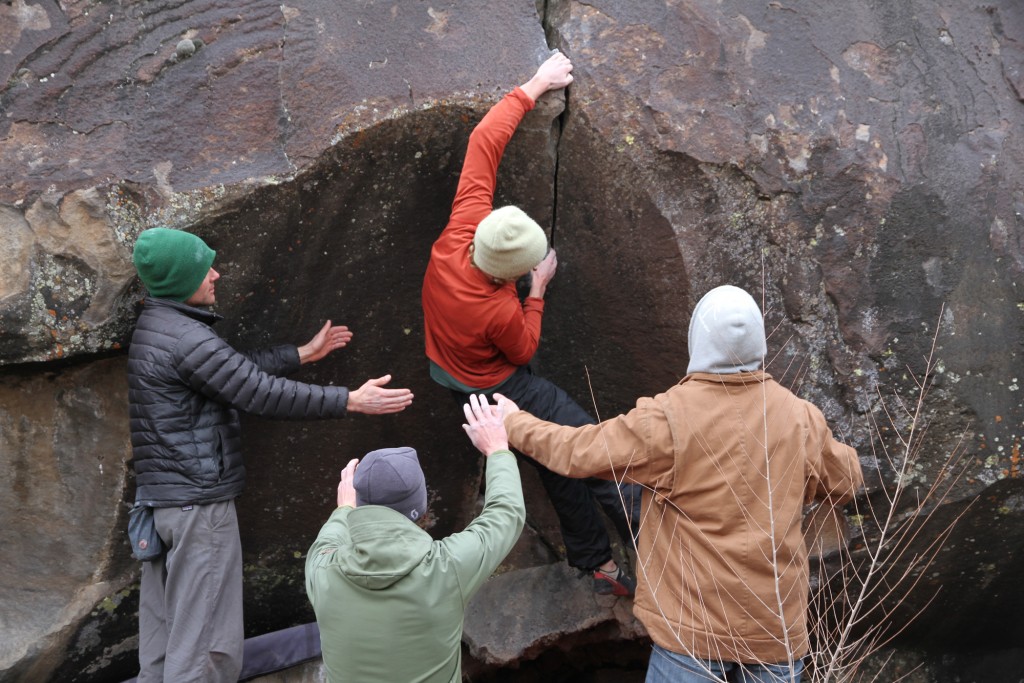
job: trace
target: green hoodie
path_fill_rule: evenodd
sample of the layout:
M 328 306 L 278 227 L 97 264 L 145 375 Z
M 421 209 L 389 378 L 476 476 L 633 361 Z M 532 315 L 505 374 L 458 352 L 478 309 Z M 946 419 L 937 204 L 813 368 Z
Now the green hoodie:
M 525 522 L 525 509 L 516 458 L 508 451 L 499 451 L 486 458 L 486 490 L 483 511 L 462 531 L 437 542 L 407 518 L 390 508 L 373 505 L 335 509 L 309 550 L 305 566 L 306 588 L 320 627 L 324 664 L 331 683 L 461 682 L 461 641 L 465 606 L 516 543 Z

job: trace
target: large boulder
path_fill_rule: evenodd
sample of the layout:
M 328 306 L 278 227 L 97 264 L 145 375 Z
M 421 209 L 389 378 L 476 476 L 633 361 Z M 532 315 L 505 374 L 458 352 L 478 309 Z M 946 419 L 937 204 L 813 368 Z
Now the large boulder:
M 132 498 L 122 357 L 142 292 L 133 276 L 130 253 L 139 230 L 159 223 L 194 230 L 219 251 L 221 332 L 240 347 L 308 339 L 328 317 L 354 328 L 351 346 L 296 378 L 355 386 L 387 372 L 417 393 L 417 408 L 398 416 L 303 425 L 249 420 L 245 426 L 249 490 L 239 501 L 245 557 L 247 634 L 252 635 L 313 619 L 302 586 L 302 557 L 331 508 L 338 470 L 348 458 L 384 445 L 417 446 L 429 478 L 437 534 L 463 527 L 475 511 L 483 463 L 462 435 L 456 404 L 425 376 L 418 292 L 431 241 L 445 224 L 469 131 L 509 87 L 527 80 L 549 49 L 533 2 L 428 6 L 372 4 L 340 10 L 335 2 L 247 5 L 244 14 L 222 2 L 154 3 L 108 8 L 17 1 L 0 7 L 2 92 L 0 96 L 0 355 L 3 416 L 4 460 L 30 452 L 40 461 L 93 462 L 88 442 L 59 442 L 47 434 L 57 399 L 30 383 L 54 376 L 97 392 L 97 361 L 118 388 L 101 422 L 84 413 L 75 418 L 119 444 L 90 503 L 104 512 L 68 511 L 68 523 L 49 528 L 50 509 L 65 510 L 64 487 L 50 469 L 20 467 L 1 497 L 7 534 L 27 545 L 43 527 L 52 541 L 33 549 L 38 568 L 15 566 L 5 586 L 0 680 L 120 680 L 132 674 L 136 568 L 123 541 L 125 504 Z M 524 123 L 502 171 L 503 196 L 541 217 L 552 215 L 555 132 L 563 99 L 552 95 Z M 86 532 L 111 541 L 68 573 L 58 549 Z M 557 562 L 557 530 L 550 540 L 533 533 L 518 554 L 525 563 Z M 530 513 L 538 529 L 551 533 L 550 510 L 539 504 Z M 36 491 L 31 506 L 19 508 L 19 491 Z
M 541 359 L 544 371 L 578 397 L 592 397 L 605 416 L 628 409 L 634 397 L 665 389 L 686 373 L 687 316 L 702 293 L 725 282 L 744 286 L 763 302 L 769 336 L 769 371 L 821 407 L 839 434 L 860 450 L 873 488 L 905 492 L 898 517 L 913 513 L 932 485 L 939 485 L 922 512 L 942 501 L 955 507 L 984 495 L 1017 516 L 1016 492 L 999 482 L 1021 476 L 1019 460 L 1024 411 L 1021 399 L 1024 251 L 1024 195 L 1017 180 L 1024 169 L 1021 33 L 1024 7 L 1011 1 L 976 7 L 938 0 L 872 7 L 863 3 L 641 3 L 613 0 L 584 3 L 567 0 L 548 4 L 554 39 L 576 64 L 559 156 L 555 241 L 562 265 L 551 295 Z M 1024 593 L 1002 586 L 998 593 L 949 590 L 919 620 L 914 636 L 931 648 L 1014 647 L 1022 634 L 1018 613 Z M 998 575 L 1015 575 L 1022 548 L 995 530 L 978 539 L 984 505 L 963 512 L 964 535 L 955 531 L 927 573 L 949 583 L 966 574 L 958 559 L 985 547 L 985 566 Z M 935 593 L 921 589 L 908 598 L 908 614 L 923 611 Z M 950 520 L 937 513 L 926 540 L 935 541 Z M 886 510 L 877 496 L 861 502 L 859 513 Z M 958 621 L 983 610 L 990 628 Z M 957 480 L 949 476 L 953 464 L 966 468 Z M 870 523 L 862 533 L 877 540 Z
M 946 476 L 953 453 L 966 468 L 936 508 L 923 538 L 946 538 L 924 588 L 953 584 L 911 635 L 922 647 L 1008 649 L 1020 642 L 1019 537 L 1008 533 L 1020 516 L 1022 277 L 1024 273 L 1024 196 L 1021 192 L 1024 7 L 1012 0 L 969 6 L 949 0 L 894 3 L 662 2 L 548 0 L 495 3 L 247 3 L 245 11 L 211 0 L 111 5 L 14 0 L 0 10 L 0 365 L 0 464 L 15 475 L 0 490 L 6 548 L 32 547 L 0 588 L 3 680 L 118 680 L 131 674 L 135 567 L 123 541 L 124 508 L 132 494 L 121 372 L 140 290 L 129 259 L 138 231 L 158 223 L 196 231 L 218 250 L 220 333 L 241 347 L 307 339 L 327 317 L 356 330 L 350 347 L 303 371 L 298 379 L 354 385 L 388 372 L 417 394 L 413 408 L 398 416 L 303 424 L 245 420 L 249 490 L 239 501 L 245 557 L 247 632 L 252 635 L 311 619 L 300 585 L 303 554 L 331 507 L 337 472 L 347 459 L 385 445 L 414 445 L 425 465 L 438 535 L 460 528 L 476 511 L 482 463 L 463 438 L 454 404 L 426 375 L 418 290 L 432 240 L 445 223 L 469 130 L 504 90 L 527 79 L 550 46 L 573 58 L 576 78 L 566 97 L 548 96 L 517 133 L 502 165 L 497 202 L 519 204 L 550 228 L 561 266 L 550 292 L 538 368 L 604 418 L 629 408 L 637 397 L 663 391 L 686 373 L 688 313 L 706 289 L 727 282 L 748 288 L 765 307 L 773 374 L 819 405 L 870 470 L 870 493 L 854 508 L 855 541 L 870 546 L 876 534 L 866 505 L 895 490 L 913 497 Z M 551 579 L 561 542 L 537 482 L 527 476 L 530 528 L 515 556 L 516 568 Z M 609 624 L 605 613 L 532 627 L 520 650 L 526 658 Z M 517 611 L 545 614 L 550 598 L 531 594 L 529 581 L 497 582 Z M 470 656 L 495 665 L 515 660 L 515 651 L 493 659 L 486 629 L 474 629 Z M 89 487 L 87 507 L 70 512 L 68 481 Z M 905 595 L 908 615 L 928 605 L 932 591 Z M 616 636 L 636 637 L 627 620 L 617 617 Z M 73 567 L 66 567 L 67 546 L 78 538 Z

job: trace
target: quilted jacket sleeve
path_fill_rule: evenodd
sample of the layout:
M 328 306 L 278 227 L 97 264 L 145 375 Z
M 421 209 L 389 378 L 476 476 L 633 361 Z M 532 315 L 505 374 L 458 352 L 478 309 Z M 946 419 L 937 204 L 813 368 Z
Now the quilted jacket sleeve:
M 286 376 L 296 371 L 301 367 L 297 347 L 291 344 L 284 344 L 262 349 L 239 352 L 268 374 L 280 376 Z
M 345 416 L 348 394 L 348 388 L 316 385 L 293 381 L 268 373 L 244 354 L 238 352 L 215 334 L 198 329 L 183 336 L 175 349 L 174 360 L 181 379 L 196 391 L 214 400 L 241 411 L 265 417 L 287 419 L 306 419 Z

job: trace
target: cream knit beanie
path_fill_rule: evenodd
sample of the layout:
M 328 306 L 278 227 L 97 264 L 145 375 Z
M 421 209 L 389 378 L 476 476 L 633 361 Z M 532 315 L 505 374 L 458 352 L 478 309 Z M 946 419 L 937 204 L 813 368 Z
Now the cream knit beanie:
M 513 279 L 524 275 L 541 262 L 547 253 L 547 239 L 543 229 L 522 210 L 514 206 L 506 206 L 493 211 L 479 223 L 474 238 L 474 260 L 477 267 L 490 276 L 502 279 Z

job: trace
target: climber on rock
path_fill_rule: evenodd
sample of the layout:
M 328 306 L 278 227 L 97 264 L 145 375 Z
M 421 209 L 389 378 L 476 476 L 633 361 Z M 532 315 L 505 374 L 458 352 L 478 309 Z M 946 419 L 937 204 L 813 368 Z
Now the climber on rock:
M 422 289 L 426 348 L 432 380 L 451 390 L 457 402 L 464 405 L 470 394 L 502 392 L 544 419 L 572 426 L 594 423 L 594 419 L 558 386 L 534 373 L 529 365 L 539 345 L 546 289 L 557 271 L 557 259 L 542 228 L 517 206 L 492 207 L 497 170 L 505 148 L 526 113 L 545 92 L 564 88 L 572 82 L 572 63 L 558 52 L 549 57 L 529 80 L 509 93 L 485 115 L 471 134 L 449 221 L 433 246 Z M 529 460 L 536 468 L 559 519 L 568 564 L 593 577 L 593 589 L 598 594 L 633 595 L 636 583 L 613 559 L 610 540 L 594 499 L 599 502 L 614 523 L 625 544 L 632 544 L 629 511 L 640 497 L 636 486 L 593 479 L 573 481 Z M 520 301 L 515 282 L 527 274 L 531 278 L 528 296 Z

